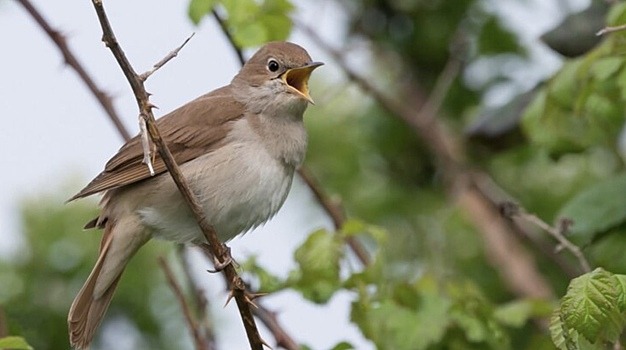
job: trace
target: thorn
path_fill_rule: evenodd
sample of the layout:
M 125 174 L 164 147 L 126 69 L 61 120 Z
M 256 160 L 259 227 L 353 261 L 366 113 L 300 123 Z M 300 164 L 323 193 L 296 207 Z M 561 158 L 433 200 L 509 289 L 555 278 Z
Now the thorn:
M 247 293 L 247 297 L 251 300 L 255 300 L 265 296 L 269 295 L 269 293 Z
M 555 249 L 555 253 L 557 253 L 557 254 L 561 252 L 564 248 L 565 250 L 565 246 L 561 244 L 560 244 L 556 246 Z
M 249 304 L 256 309 L 258 309 L 258 307 L 254 302 L 252 297 L 252 299 L 248 297 L 248 293 L 245 293 L 244 296 L 245 301 Z
M 265 346 L 270 349 L 273 349 L 272 346 L 271 346 L 262 338 L 260 338 L 262 345 Z
M 223 306 L 224 309 L 230 302 L 234 297 L 234 293 L 233 290 L 230 290 L 226 301 L 224 305 Z

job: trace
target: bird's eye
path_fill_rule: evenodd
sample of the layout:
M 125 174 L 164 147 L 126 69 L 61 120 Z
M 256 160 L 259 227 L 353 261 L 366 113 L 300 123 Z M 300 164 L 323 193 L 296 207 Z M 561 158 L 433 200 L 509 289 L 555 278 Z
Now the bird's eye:
M 277 72 L 280 67 L 279 63 L 275 60 L 274 59 L 270 59 L 268 62 L 267 67 L 271 72 Z

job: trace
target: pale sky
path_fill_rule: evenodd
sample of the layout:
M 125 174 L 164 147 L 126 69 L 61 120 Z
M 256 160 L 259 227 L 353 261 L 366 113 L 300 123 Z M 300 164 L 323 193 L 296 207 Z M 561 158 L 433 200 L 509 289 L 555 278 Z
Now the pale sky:
M 0 132 L 0 152 L 4 170 L 0 174 L 0 259 L 14 257 L 20 244 L 16 202 L 23 198 L 44 193 L 73 192 L 95 175 L 121 145 L 121 139 L 97 102 L 71 69 L 65 67 L 55 46 L 15 1 L 0 1 L 0 40 L 3 50 L 0 60 L 0 116 L 5 126 Z M 105 5 L 117 37 L 137 71 L 145 71 L 195 31 L 195 36 L 176 58 L 148 80 L 147 89 L 153 94 L 151 101 L 158 106 L 157 117 L 198 96 L 229 82 L 239 68 L 231 49 L 213 21 L 207 17 L 199 27 L 194 27 L 186 17 L 187 1 L 144 0 L 118 1 L 105 1 Z M 90 1 L 32 1 L 54 27 L 66 35 L 70 46 L 100 87 L 114 96 L 114 103 L 131 133 L 137 131 L 137 107 L 127 83 L 111 54 L 100 41 L 101 31 Z M 242 260 L 250 253 L 258 254 L 260 264 L 278 274 L 285 274 L 292 266 L 292 250 L 314 229 L 331 225 L 320 209 L 315 210 L 314 201 L 306 188 L 297 181 L 284 209 L 266 226 L 232 242 L 233 255 Z M 295 339 L 319 349 L 327 349 L 345 339 L 360 349 L 373 349 L 373 345 L 362 338 L 359 331 L 348 322 L 351 294 L 339 293 L 326 308 L 304 302 L 293 292 L 263 299 L 270 309 L 281 310 L 280 319 Z M 338 43 L 343 35 L 342 14 L 333 1 L 300 1 L 302 10 L 298 16 L 315 27 L 330 43 Z M 529 2 L 546 10 L 545 16 L 533 17 L 532 23 L 524 22 L 524 8 L 528 9 L 528 3 L 516 0 L 484 2 L 511 13 L 512 23 L 530 28 L 525 34 L 534 34 L 554 22 L 558 15 L 541 0 Z M 228 349 L 246 348 L 247 342 L 232 302 L 226 309 L 216 311 L 228 327 L 218 330 L 222 347 Z M 319 49 L 297 33 L 290 39 L 306 47 L 314 60 L 326 61 L 327 65 L 316 71 L 313 79 L 337 79 L 337 71 Z M 220 276 L 202 277 L 216 304 L 221 305 L 225 297 Z M 548 59 L 548 69 L 557 69 L 554 60 Z M 284 243 L 284 249 L 275 251 L 276 242 Z M 199 266 L 199 274 L 207 267 Z M 580 5 L 586 0 L 575 0 Z

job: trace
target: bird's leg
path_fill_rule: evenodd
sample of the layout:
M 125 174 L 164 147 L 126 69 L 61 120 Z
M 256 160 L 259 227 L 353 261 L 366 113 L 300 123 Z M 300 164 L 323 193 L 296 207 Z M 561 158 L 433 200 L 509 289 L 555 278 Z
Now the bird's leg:
M 211 257 L 214 267 L 215 268 L 206 270 L 210 273 L 216 273 L 221 271 L 227 266 L 233 263 L 237 264 L 232 257 L 230 247 L 224 245 L 224 253 L 221 258 L 222 261 L 216 257 L 212 254 L 207 243 L 203 243 L 199 245 L 207 255 Z

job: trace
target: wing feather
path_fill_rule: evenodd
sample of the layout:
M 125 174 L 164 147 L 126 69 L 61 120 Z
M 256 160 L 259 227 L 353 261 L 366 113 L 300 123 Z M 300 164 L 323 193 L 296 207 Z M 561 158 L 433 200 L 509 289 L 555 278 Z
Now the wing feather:
M 162 136 L 179 165 L 189 161 L 209 152 L 218 147 L 230 130 L 232 122 L 243 117 L 244 109 L 243 105 L 235 100 L 229 90 L 231 86 L 226 86 L 202 96 L 188 103 L 157 120 L 157 126 Z M 135 136 L 120 148 L 116 155 L 108 161 L 103 172 L 98 175 L 83 189 L 69 200 L 70 201 L 111 189 L 135 183 L 151 177 L 150 173 L 146 165 L 142 162 L 143 152 L 139 136 Z M 153 163 L 155 176 L 166 171 L 166 167 L 158 153 Z

